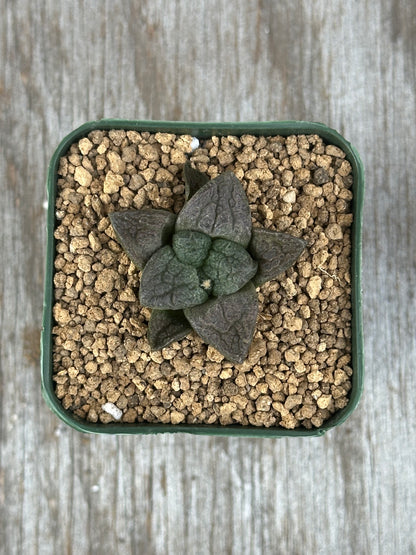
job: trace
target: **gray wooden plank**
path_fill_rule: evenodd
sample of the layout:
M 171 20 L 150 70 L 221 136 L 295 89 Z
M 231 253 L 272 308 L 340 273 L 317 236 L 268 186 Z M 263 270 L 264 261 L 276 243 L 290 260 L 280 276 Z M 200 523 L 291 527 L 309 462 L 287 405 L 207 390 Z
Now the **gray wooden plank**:
M 1 429 L 0 444 L 1 553 L 8 554 L 102 553 L 139 554 L 255 554 L 284 553 L 401 554 L 416 553 L 414 409 L 416 337 L 415 320 L 415 173 L 416 8 L 412 0 L 363 2 L 209 0 L 97 2 L 37 2 L 0 0 L 0 60 L 0 180 L 2 203 L 0 322 Z M 244 440 L 186 436 L 118 437 L 83 436 L 62 425 L 48 410 L 39 393 L 38 341 L 41 323 L 45 228 L 45 179 L 47 163 L 59 139 L 82 122 L 105 116 L 151 119 L 220 120 L 305 119 L 324 122 L 342 132 L 361 152 L 367 171 L 363 270 L 366 355 L 366 390 L 359 408 L 344 425 L 320 439 Z

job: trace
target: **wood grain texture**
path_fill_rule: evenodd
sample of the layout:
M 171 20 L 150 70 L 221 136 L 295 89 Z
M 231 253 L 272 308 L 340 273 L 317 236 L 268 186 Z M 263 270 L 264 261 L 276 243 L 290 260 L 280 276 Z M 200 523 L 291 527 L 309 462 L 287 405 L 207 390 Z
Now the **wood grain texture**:
M 416 5 L 413 0 L 310 1 L 190 0 L 102 1 L 0 0 L 0 176 L 2 215 L 1 233 L 0 350 L 1 439 L 0 445 L 1 554 L 62 554 L 280 554 L 405 555 L 416 553 L 416 444 L 415 440 L 416 280 L 416 125 Z M 363 267 L 366 368 L 365 394 L 358 409 L 344 425 L 318 439 L 251 440 L 185 436 L 117 437 L 83 436 L 60 423 L 41 400 L 38 362 L 45 246 L 45 182 L 47 163 L 59 139 L 86 120 L 114 116 L 139 119 L 228 120 L 302 119 L 325 122 L 351 140 L 363 157 L 367 173 Z

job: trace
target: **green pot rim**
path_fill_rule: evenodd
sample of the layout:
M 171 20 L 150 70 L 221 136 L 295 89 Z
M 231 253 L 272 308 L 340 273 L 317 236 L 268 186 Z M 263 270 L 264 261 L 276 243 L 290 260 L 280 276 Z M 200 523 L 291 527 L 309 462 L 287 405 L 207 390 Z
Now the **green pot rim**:
M 235 437 L 305 437 L 322 436 L 327 431 L 343 423 L 356 408 L 363 391 L 364 369 L 361 274 L 362 238 L 362 215 L 364 195 L 364 168 L 357 150 L 343 137 L 336 131 L 321 123 L 300 121 L 226 122 L 141 121 L 118 119 L 104 119 L 85 123 L 70 133 L 62 140 L 52 156 L 48 169 L 47 184 L 48 203 L 47 218 L 47 244 L 43 312 L 43 322 L 41 338 L 41 372 L 42 394 L 49 408 L 63 421 L 77 431 L 99 434 L 142 434 L 175 433 L 184 432 L 199 435 L 209 435 Z M 55 394 L 52 376 L 52 325 L 53 285 L 55 242 L 54 236 L 55 222 L 55 206 L 57 175 L 60 157 L 66 153 L 70 145 L 95 130 L 109 130 L 120 129 L 153 132 L 167 132 L 177 134 L 188 134 L 202 139 L 215 135 L 221 136 L 250 134 L 267 136 L 280 135 L 316 134 L 323 138 L 325 142 L 339 147 L 344 151 L 353 171 L 353 192 L 352 259 L 351 277 L 352 281 L 352 365 L 353 369 L 352 384 L 349 401 L 346 407 L 338 411 L 319 428 L 308 430 L 303 428 L 290 430 L 282 428 L 259 428 L 252 426 L 231 425 L 227 426 L 192 424 L 181 424 L 177 425 L 165 424 L 92 423 L 79 419 L 72 413 L 64 409 Z

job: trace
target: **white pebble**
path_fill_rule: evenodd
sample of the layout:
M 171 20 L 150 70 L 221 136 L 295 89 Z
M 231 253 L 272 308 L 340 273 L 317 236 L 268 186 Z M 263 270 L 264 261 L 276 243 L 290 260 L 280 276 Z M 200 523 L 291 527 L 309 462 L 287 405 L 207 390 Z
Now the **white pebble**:
M 190 146 L 192 150 L 196 150 L 199 146 L 200 144 L 199 140 L 195 137 L 193 137 L 191 142 Z
M 91 489 L 90 487 L 92 493 L 96 493 L 99 492 L 100 488 L 98 484 L 95 484 L 91 486 Z
M 122 410 L 120 409 L 113 403 L 108 402 L 108 403 L 103 404 L 101 408 L 106 412 L 111 415 L 114 419 L 119 420 L 122 416 Z
M 283 201 L 290 204 L 294 204 L 296 201 L 296 193 L 293 189 L 292 191 L 288 191 L 283 197 Z

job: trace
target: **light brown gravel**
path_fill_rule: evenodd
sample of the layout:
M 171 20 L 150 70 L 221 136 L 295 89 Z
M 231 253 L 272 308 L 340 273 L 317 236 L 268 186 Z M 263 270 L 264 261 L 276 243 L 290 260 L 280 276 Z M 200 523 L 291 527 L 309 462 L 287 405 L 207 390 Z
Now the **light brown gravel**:
M 350 253 L 352 182 L 351 167 L 339 147 L 324 144 L 319 136 L 259 137 L 249 135 L 212 138 L 201 142 L 201 147 L 191 153 L 191 137 L 162 133 L 151 134 L 120 130 L 103 131 L 97 130 L 72 145 L 60 164 L 56 208 L 56 250 L 54 284 L 54 376 L 57 396 L 65 408 L 87 421 L 108 423 L 115 420 L 103 407 L 108 402 L 122 411 L 121 422 L 137 422 L 225 424 L 314 428 L 321 426 L 334 412 L 346 406 L 351 385 L 351 344 Z M 245 187 L 252 211 L 253 225 L 287 232 L 305 239 L 309 246 L 295 265 L 278 279 L 259 288 L 260 313 L 252 346 L 247 361 L 235 366 L 193 333 L 159 352 L 150 352 L 146 334 L 150 310 L 139 305 L 137 298 L 140 275 L 118 244 L 108 218 L 109 212 L 131 208 L 155 207 L 178 212 L 184 203 L 183 166 L 188 156 L 198 169 L 212 178 L 226 170 L 234 171 Z

